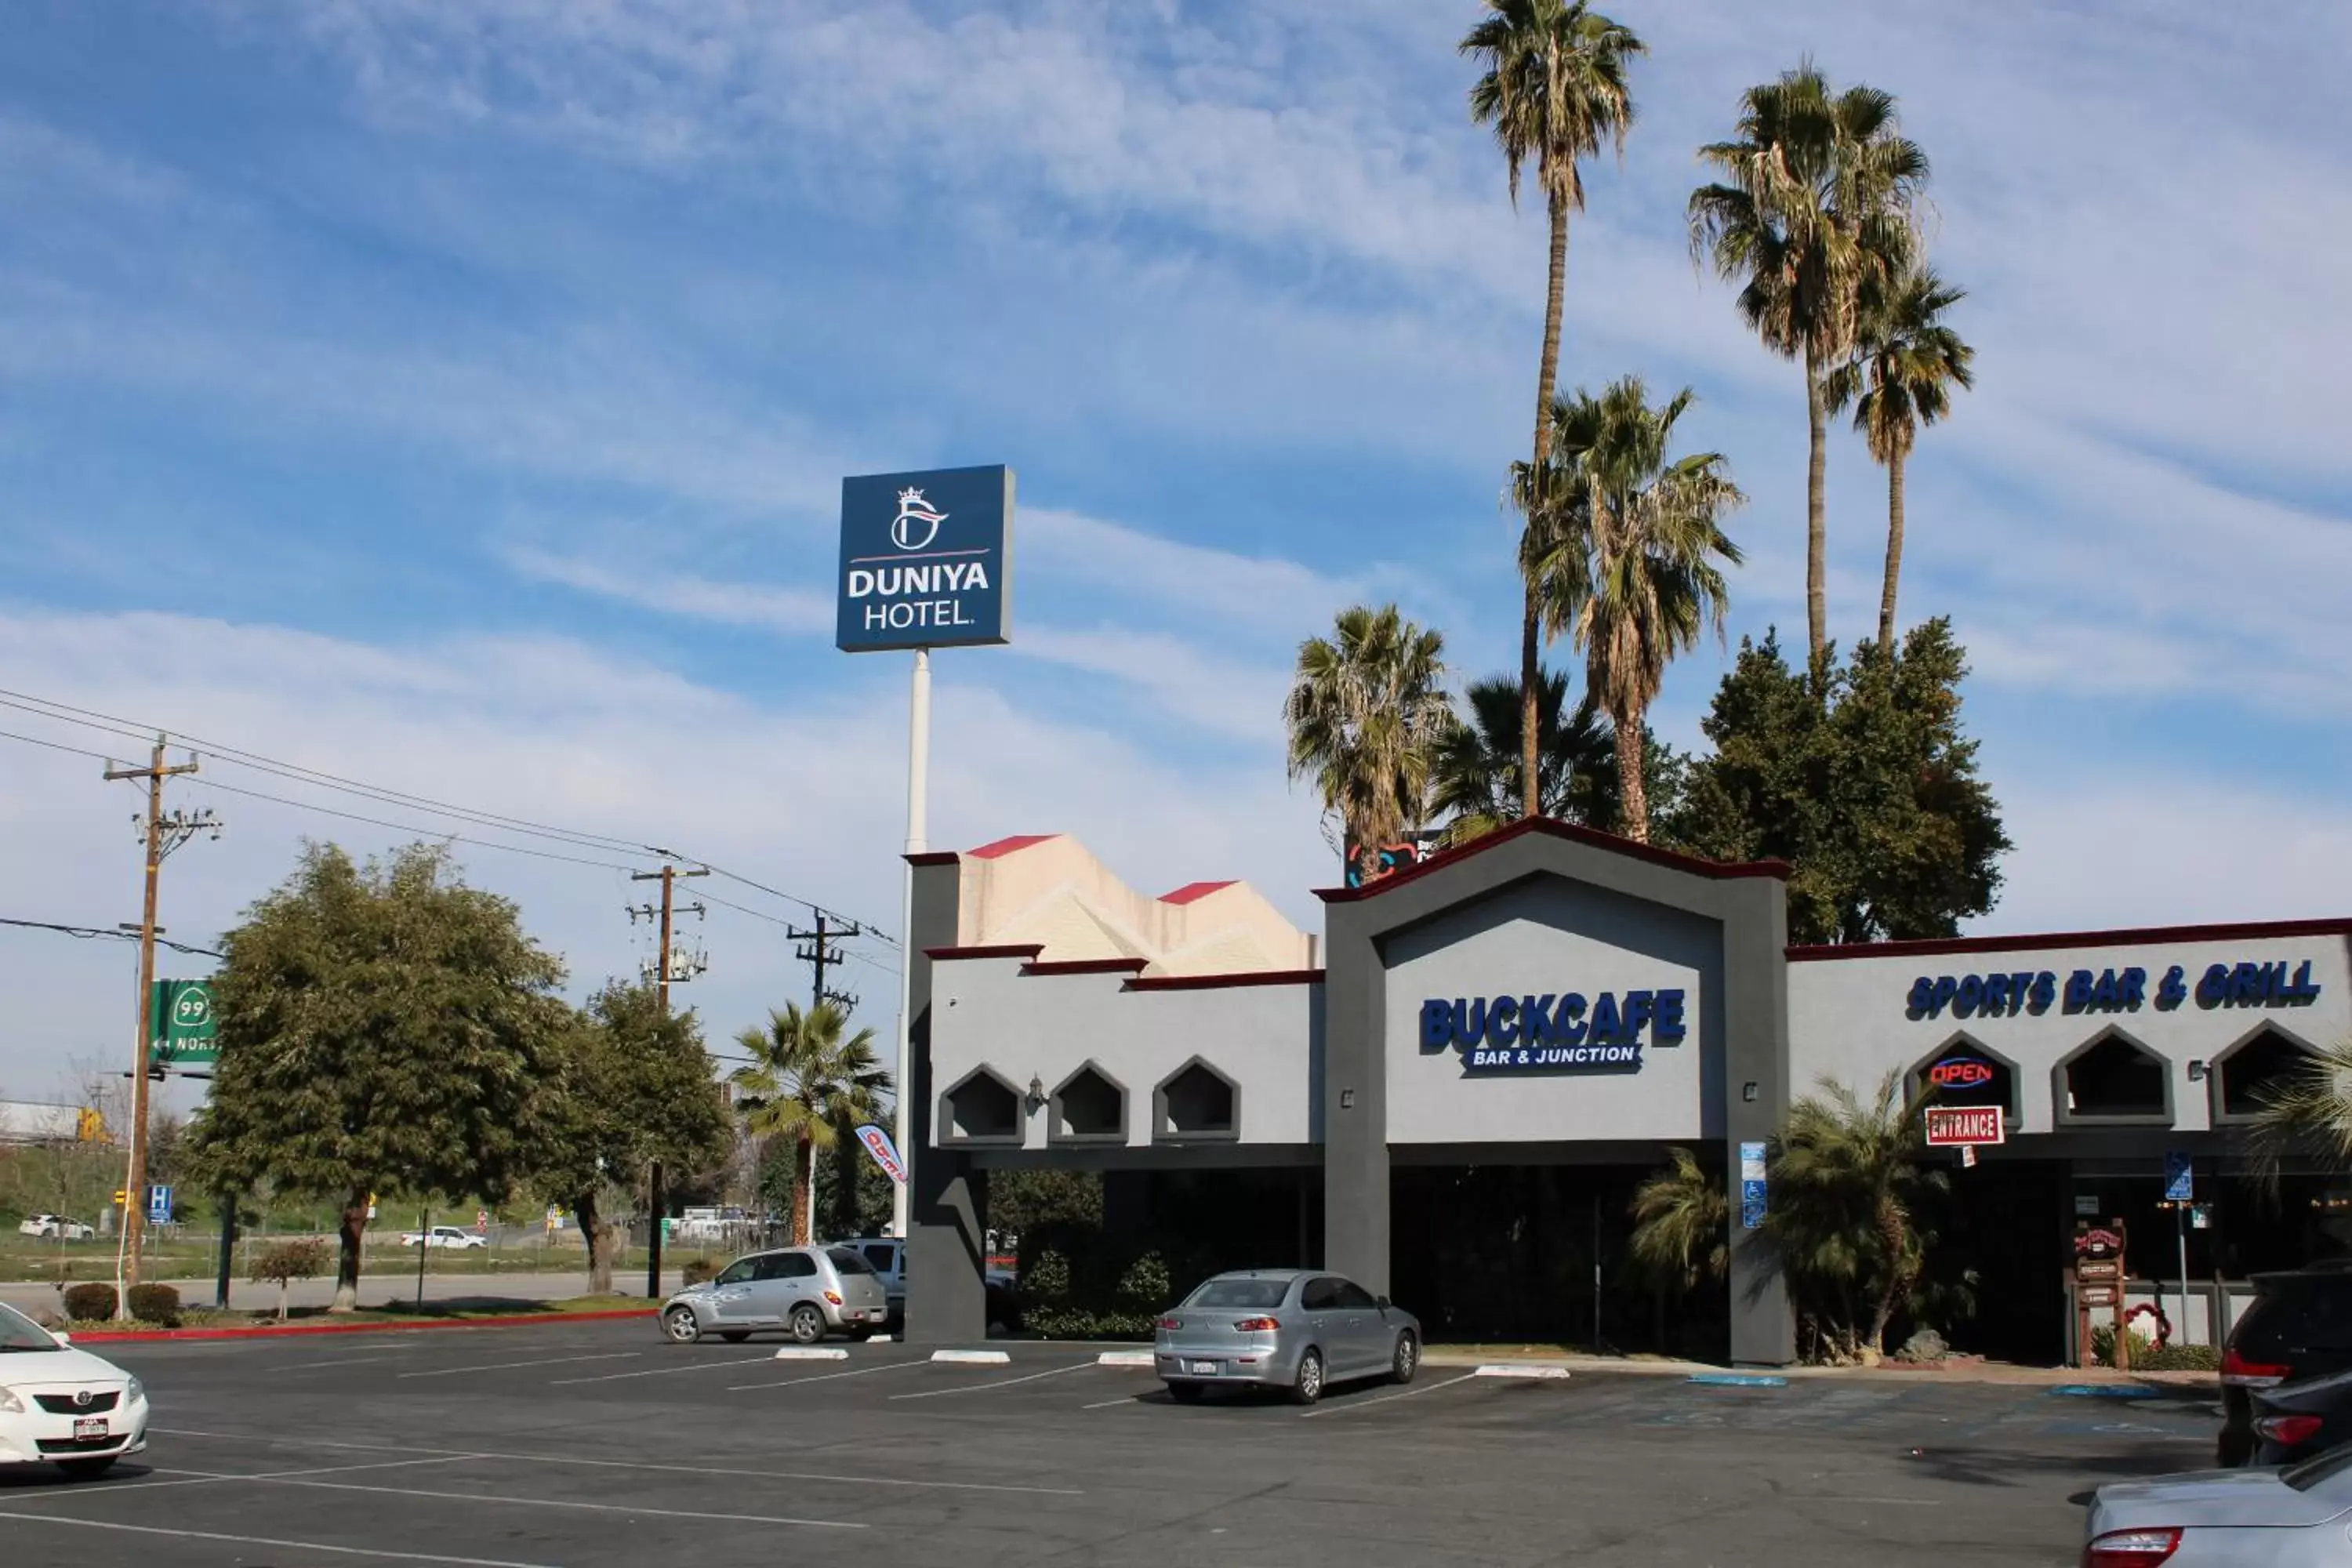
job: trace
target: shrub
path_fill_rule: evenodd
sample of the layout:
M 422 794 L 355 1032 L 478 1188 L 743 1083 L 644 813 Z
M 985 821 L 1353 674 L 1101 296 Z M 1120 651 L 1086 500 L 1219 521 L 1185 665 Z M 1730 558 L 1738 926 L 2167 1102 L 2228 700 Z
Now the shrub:
M 63 1292 L 63 1303 L 67 1319 L 79 1321 L 102 1321 L 115 1317 L 117 1300 L 114 1288 L 110 1284 L 84 1283 L 70 1287 Z
M 2142 1341 L 2132 1345 L 2130 1370 L 2137 1372 L 2219 1371 L 2221 1352 L 2214 1346 L 2196 1344 L 2169 1344 L 2154 1347 Z M 2115 1365 L 2115 1332 L 2111 1326 L 2099 1326 L 2093 1330 L 2093 1358 L 2095 1364 L 2111 1367 Z
M 1147 1252 L 1136 1259 L 1119 1279 L 1118 1294 L 1123 1305 L 1135 1310 L 1155 1313 L 1169 1302 L 1171 1295 L 1170 1271 L 1158 1253 Z
M 1148 1339 L 1153 1334 L 1158 1313 L 1089 1310 L 1086 1309 L 1060 1307 L 1031 1307 L 1024 1311 L 1024 1331 L 1049 1340 L 1110 1340 Z
M 329 1242 L 321 1236 L 279 1239 L 262 1248 L 255 1258 L 249 1277 L 255 1283 L 274 1282 L 281 1287 L 278 1316 L 282 1321 L 288 1314 L 289 1288 L 292 1279 L 312 1278 L 323 1271 L 330 1258 Z
M 131 1316 L 140 1321 L 163 1327 L 177 1327 L 180 1316 L 181 1302 L 179 1293 L 173 1286 L 158 1283 L 143 1283 L 130 1287 L 126 1294 Z
M 684 1285 L 691 1286 L 706 1282 L 717 1276 L 720 1267 L 717 1260 L 708 1255 L 698 1255 L 686 1260 L 680 1268 Z
M 1068 1259 L 1055 1250 L 1042 1250 L 1036 1254 L 1020 1276 L 1021 1290 L 1025 1300 L 1041 1304 L 1059 1303 L 1066 1300 L 1071 1291 L 1072 1273 Z M 1037 1315 L 1034 1310 L 1030 1315 L 1034 1321 Z

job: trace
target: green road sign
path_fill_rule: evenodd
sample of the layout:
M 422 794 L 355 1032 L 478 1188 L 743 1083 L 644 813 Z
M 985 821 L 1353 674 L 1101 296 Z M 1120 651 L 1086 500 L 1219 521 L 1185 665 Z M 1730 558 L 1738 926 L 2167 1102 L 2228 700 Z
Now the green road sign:
M 216 1028 L 208 980 L 163 980 L 155 982 L 151 1005 L 151 1058 L 159 1065 L 176 1067 L 208 1065 L 217 1061 Z

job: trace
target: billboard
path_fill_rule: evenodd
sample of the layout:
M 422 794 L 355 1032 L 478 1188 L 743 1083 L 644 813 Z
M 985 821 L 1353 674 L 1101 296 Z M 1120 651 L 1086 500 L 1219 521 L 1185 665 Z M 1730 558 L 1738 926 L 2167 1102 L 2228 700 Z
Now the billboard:
M 836 646 L 846 652 L 1000 644 L 1008 640 L 1014 474 L 1002 465 L 845 478 L 843 487 Z

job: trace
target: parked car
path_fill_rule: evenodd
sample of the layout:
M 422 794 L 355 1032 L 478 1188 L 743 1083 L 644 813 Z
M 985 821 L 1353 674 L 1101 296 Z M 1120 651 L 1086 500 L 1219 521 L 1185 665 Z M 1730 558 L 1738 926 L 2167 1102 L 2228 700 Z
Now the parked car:
M 488 1237 L 474 1231 L 456 1226 L 435 1226 L 427 1233 L 410 1231 L 402 1235 L 403 1247 L 416 1247 L 421 1244 L 433 1248 L 488 1248 Z
M 2224 1419 L 2218 1444 L 2218 1462 L 2226 1468 L 2252 1464 L 2261 1440 L 2253 1426 L 2252 1395 L 2256 1391 L 2352 1370 L 2352 1268 L 2323 1266 L 2253 1276 L 2256 1295 L 2227 1336 L 2220 1375 Z
M 97 1356 L 71 1347 L 68 1335 L 45 1331 L 22 1313 L 0 1302 L 0 1464 L 52 1463 L 74 1479 L 90 1479 L 105 1472 L 121 1457 L 145 1448 L 149 1407 L 141 1380 Z
M 1191 1403 L 1217 1384 L 1280 1388 L 1301 1405 L 1313 1405 L 1331 1383 L 1374 1376 L 1409 1384 L 1418 1369 L 1422 1333 L 1416 1318 L 1340 1276 L 1311 1270 L 1255 1270 L 1221 1274 L 1205 1282 L 1157 1322 L 1154 1366 L 1175 1399 Z
M 898 1237 L 861 1237 L 836 1244 L 856 1249 L 882 1280 L 890 1306 L 890 1322 L 902 1322 L 905 1310 L 907 1244 Z M 1019 1327 L 1018 1305 L 1014 1272 L 1010 1269 L 989 1264 L 984 1270 L 987 1322 L 1003 1324 L 1009 1331 Z
M 858 1251 L 837 1245 L 766 1250 L 738 1258 L 711 1280 L 682 1289 L 667 1300 L 660 1319 L 666 1337 L 677 1343 L 692 1343 L 710 1333 L 734 1343 L 757 1331 L 783 1331 L 800 1344 L 814 1344 L 833 1331 L 861 1341 L 884 1326 L 891 1311 L 882 1282 Z
M 92 1226 L 52 1214 L 36 1214 L 20 1222 L 19 1234 L 46 1238 L 74 1240 L 92 1239 L 97 1233 Z
M 2083 1568 L 2316 1568 L 2346 1562 L 2346 1520 L 2352 1515 L 2352 1447 L 2283 1469 L 2218 1470 L 2103 1486 L 2095 1492 L 2087 1511 Z
M 2253 1462 L 2264 1466 L 2289 1465 L 2311 1458 L 2352 1441 L 2352 1371 L 2250 1390 L 2252 1410 L 2252 1426 L 2258 1444 Z

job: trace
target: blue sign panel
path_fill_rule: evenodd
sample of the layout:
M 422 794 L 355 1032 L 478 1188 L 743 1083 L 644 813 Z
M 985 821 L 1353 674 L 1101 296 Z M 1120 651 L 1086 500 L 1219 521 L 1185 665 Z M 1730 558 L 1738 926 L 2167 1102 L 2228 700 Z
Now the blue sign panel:
M 2136 966 L 2099 971 L 2074 970 L 2062 979 L 2054 970 L 1917 977 L 1909 987 L 1906 1012 L 1914 1018 L 1939 1016 L 1948 1009 L 1958 1017 L 1994 1017 L 2044 1014 L 2055 1006 L 2069 1015 L 2138 1012 L 2146 1005 L 2171 1012 L 2191 999 L 2203 1009 L 2308 1005 L 2319 997 L 2323 986 L 2312 977 L 2312 962 L 2211 963 L 2192 982 L 2183 965 L 2170 965 L 2150 992 L 2148 970 Z
M 1678 1046 L 1686 1036 L 1684 989 L 1602 992 L 1589 999 L 1579 993 L 1424 1000 L 1421 1009 L 1422 1047 L 1425 1054 L 1457 1048 L 1466 1071 L 1639 1071 L 1645 1030 L 1651 1044 Z
M 2194 1201 L 2193 1163 L 2190 1155 L 2184 1152 L 2169 1152 L 2165 1155 L 2166 1173 L 2166 1198 L 2167 1202 L 2184 1203 Z
M 147 1218 L 152 1224 L 168 1224 L 172 1221 L 173 1210 L 173 1189 L 171 1185 L 152 1184 L 147 1190 Z
M 837 647 L 849 652 L 995 644 L 1008 641 L 1013 474 L 1003 465 L 857 477 L 844 479 L 837 608 Z
M 1764 1225 L 1767 1213 L 1766 1145 L 1763 1142 L 1742 1142 L 1740 1147 L 1741 1226 L 1746 1230 L 1758 1230 Z

